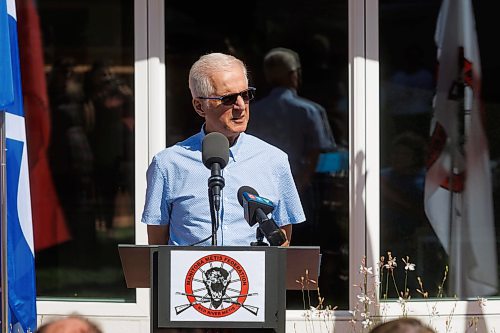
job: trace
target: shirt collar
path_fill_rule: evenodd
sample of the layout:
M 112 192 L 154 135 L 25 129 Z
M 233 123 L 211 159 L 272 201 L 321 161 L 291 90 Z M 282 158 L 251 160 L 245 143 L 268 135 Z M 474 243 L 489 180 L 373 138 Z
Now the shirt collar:
M 229 147 L 229 157 L 235 162 L 236 162 L 239 152 L 244 140 L 245 140 L 246 133 L 242 132 L 238 137 L 233 145 Z M 200 150 L 201 150 L 203 140 L 206 135 L 205 128 L 205 122 L 202 126 L 198 136 L 199 136 L 199 140 Z
M 200 134 L 199 132 L 200 140 L 200 145 L 206 135 L 205 128 L 205 123 L 203 123 L 201 127 Z
M 241 153 L 240 153 L 242 145 L 246 138 L 246 133 L 242 132 L 242 134 L 241 132 L 236 140 L 236 141 L 230 148 L 230 159 L 231 157 L 235 163 L 237 160 L 237 158 L 239 158 Z

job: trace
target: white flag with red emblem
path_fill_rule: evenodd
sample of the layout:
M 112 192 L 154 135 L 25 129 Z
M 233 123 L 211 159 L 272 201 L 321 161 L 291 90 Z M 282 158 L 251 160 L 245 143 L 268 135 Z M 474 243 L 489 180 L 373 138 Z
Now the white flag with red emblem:
M 439 64 L 430 150 L 425 186 L 425 209 L 427 216 L 449 257 L 450 268 L 449 281 L 450 296 L 469 297 L 493 295 L 497 293 L 498 281 L 490 163 L 487 139 L 484 130 L 484 118 L 481 102 L 481 70 L 474 15 L 471 0 L 443 0 L 438 19 L 435 37 L 438 50 L 437 58 Z

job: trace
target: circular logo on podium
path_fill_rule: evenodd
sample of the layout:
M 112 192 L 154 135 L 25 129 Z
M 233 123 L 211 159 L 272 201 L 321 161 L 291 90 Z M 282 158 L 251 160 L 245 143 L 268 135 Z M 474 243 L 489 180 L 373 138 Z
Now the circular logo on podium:
M 248 276 L 243 267 L 238 261 L 226 255 L 218 254 L 210 254 L 199 259 L 189 268 L 185 280 L 185 294 L 189 302 L 189 306 L 205 316 L 216 318 L 225 317 L 234 313 L 242 307 L 248 308 L 244 304 L 248 296 L 249 286 Z M 259 309 L 255 309 L 255 316 L 257 311 Z

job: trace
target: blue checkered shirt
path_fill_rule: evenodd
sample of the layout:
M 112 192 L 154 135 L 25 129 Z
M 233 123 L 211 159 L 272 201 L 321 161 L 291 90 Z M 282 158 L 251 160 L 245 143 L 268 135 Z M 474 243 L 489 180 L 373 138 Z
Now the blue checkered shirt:
M 147 188 L 145 205 L 141 222 L 151 225 L 169 225 L 170 234 L 169 245 L 188 245 L 193 244 L 211 235 L 212 226 L 208 196 L 208 180 L 211 171 L 202 164 L 202 141 L 205 135 L 203 130 L 184 141 L 163 150 L 154 157 L 147 171 Z M 303 222 L 305 218 L 301 203 L 291 173 L 287 155 L 277 148 L 251 135 L 241 133 L 236 142 L 230 149 L 230 156 L 228 164 L 222 171 L 225 182 L 221 197 L 220 224 L 217 235 L 217 245 L 246 246 L 255 241 L 256 225 L 250 227 L 244 218 L 244 212 L 237 198 L 238 189 L 245 185 L 254 188 L 261 196 L 271 200 L 275 206 L 272 216 L 278 226 Z M 199 245 L 211 245 L 210 239 Z

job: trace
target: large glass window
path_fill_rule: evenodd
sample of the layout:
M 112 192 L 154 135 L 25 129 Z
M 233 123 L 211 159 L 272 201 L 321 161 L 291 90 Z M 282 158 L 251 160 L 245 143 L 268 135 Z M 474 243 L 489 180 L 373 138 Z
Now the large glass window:
M 348 12 L 347 1 L 315 1 L 309 2 L 272 0 L 247 3 L 244 10 L 221 17 L 223 10 L 234 7 L 234 3 L 227 1 L 218 2 L 215 8 L 210 2 L 192 3 L 174 0 L 165 2 L 165 13 L 167 140 L 168 147 L 198 132 L 203 122 L 193 109 L 188 84 L 188 74 L 190 67 L 201 55 L 211 52 L 221 52 L 233 54 L 245 62 L 249 70 L 251 84 L 257 88 L 256 100 L 250 103 L 250 121 L 248 131 L 277 146 L 288 153 L 295 179 L 300 188 L 302 202 L 306 212 L 307 222 L 294 228 L 291 245 L 317 245 L 321 247 L 322 258 L 319 286 L 321 296 L 325 298 L 325 304 L 348 308 L 348 199 L 347 154 L 348 133 L 347 116 L 347 61 L 348 51 L 347 16 Z M 273 118 L 268 121 L 258 121 L 256 114 L 252 114 L 252 107 L 261 100 L 268 96 L 273 87 L 266 80 L 263 69 L 263 59 L 267 52 L 276 47 L 288 48 L 296 52 L 300 60 L 298 95 L 320 105 L 325 111 L 320 124 L 333 134 L 335 145 L 313 146 L 307 137 L 317 137 L 319 133 L 304 133 L 306 125 L 293 127 L 287 116 Z M 309 304 L 304 304 L 301 292 L 289 292 L 287 299 L 289 309 L 309 308 Z M 300 168 L 294 166 L 305 161 L 310 171 L 305 178 L 301 178 Z M 318 305 L 314 295 L 310 305 Z
M 126 288 L 117 249 L 117 243 L 134 243 L 134 102 L 133 1 L 73 1 L 41 0 L 34 9 L 31 1 L 17 1 L 21 51 L 23 67 L 22 75 L 26 107 L 36 257 L 37 291 L 39 298 L 75 299 L 80 300 L 97 299 L 135 301 L 135 290 Z M 32 74 L 41 72 L 32 86 Z
M 496 213 L 500 204 L 498 174 L 499 139 L 496 128 L 499 119 L 496 77 L 500 70 L 497 60 L 498 48 L 494 43 L 492 6 L 484 2 L 471 1 L 473 7 L 454 12 L 457 5 L 468 1 L 445 1 L 449 6 L 438 18 L 442 2 L 437 0 L 421 1 L 381 1 L 380 2 L 380 120 L 381 128 L 380 135 L 381 253 L 387 265 L 388 256 L 396 257 L 397 268 L 381 269 L 386 278 L 395 275 L 395 281 L 381 284 L 382 297 L 397 297 L 408 288 L 410 296 L 417 298 L 428 291 L 428 297 L 447 297 L 472 298 L 498 295 L 498 232 L 500 219 Z M 404 269 L 411 267 L 407 262 L 416 264 L 414 271 Z M 477 47 L 473 42 L 477 35 Z

